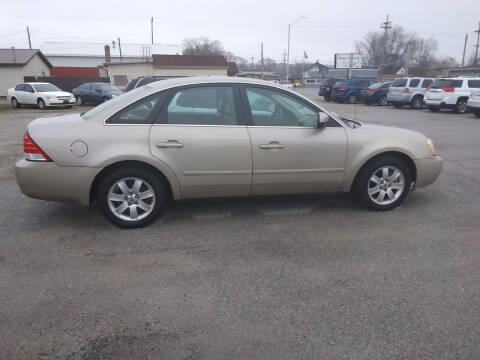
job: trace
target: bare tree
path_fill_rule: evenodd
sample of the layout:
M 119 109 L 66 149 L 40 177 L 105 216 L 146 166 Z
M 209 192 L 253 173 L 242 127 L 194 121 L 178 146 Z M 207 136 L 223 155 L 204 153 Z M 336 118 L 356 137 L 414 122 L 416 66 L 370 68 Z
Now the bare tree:
M 197 38 L 192 38 L 184 39 L 182 44 L 183 46 L 183 52 L 182 50 L 183 55 L 224 55 L 225 51 L 220 41 L 216 40 L 211 40 L 206 37 L 201 37 Z

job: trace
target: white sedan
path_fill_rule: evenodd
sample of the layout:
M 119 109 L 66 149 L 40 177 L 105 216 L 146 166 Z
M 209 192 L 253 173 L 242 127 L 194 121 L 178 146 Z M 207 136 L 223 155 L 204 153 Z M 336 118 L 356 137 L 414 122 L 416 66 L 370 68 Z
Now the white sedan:
M 76 102 L 73 94 L 68 92 L 63 91 L 56 86 L 50 83 L 33 82 L 29 83 L 24 83 L 18 84 L 14 87 L 7 90 L 7 100 L 12 103 L 12 107 L 17 108 L 23 105 L 35 105 L 40 109 L 44 109 L 48 107 L 58 106 L 65 107 L 72 107 Z

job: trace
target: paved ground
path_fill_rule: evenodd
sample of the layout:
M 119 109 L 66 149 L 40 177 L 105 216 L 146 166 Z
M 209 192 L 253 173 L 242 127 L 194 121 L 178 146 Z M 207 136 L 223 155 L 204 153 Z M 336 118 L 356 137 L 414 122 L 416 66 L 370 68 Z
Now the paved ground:
M 0 359 L 296 359 L 480 359 L 480 120 L 470 114 L 456 115 L 451 112 L 431 113 L 427 110 L 416 111 L 358 105 L 357 119 L 423 131 L 434 139 L 438 151 L 446 161 L 443 173 L 435 184 L 412 194 L 402 206 L 391 212 L 377 213 L 367 211 L 344 195 L 298 196 L 248 200 L 229 200 L 185 202 L 173 205 L 165 218 L 144 229 L 126 231 L 110 226 L 95 209 L 33 200 L 21 195 L 14 182 L 12 168 L 15 159 L 22 154 L 21 142 L 26 124 L 35 117 L 58 112 L 27 109 L 0 111 Z M 355 116 L 354 105 L 325 104 L 340 114 Z

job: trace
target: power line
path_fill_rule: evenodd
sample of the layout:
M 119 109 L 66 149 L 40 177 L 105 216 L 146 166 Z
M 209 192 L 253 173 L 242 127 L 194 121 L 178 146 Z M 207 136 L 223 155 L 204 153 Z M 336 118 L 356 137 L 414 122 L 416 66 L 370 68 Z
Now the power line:
M 17 34 L 25 32 L 24 31 L 23 29 L 21 30 L 14 32 L 6 34 L 0 35 L 0 38 L 5 37 L 6 37 Z

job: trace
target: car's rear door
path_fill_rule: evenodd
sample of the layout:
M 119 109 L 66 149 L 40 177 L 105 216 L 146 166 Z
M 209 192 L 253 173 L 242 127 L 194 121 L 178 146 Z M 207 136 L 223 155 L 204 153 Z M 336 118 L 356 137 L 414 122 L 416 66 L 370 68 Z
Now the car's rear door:
M 276 88 L 256 86 L 242 86 L 242 94 L 244 106 L 247 110 L 248 130 L 250 134 L 252 146 L 253 168 L 252 194 L 272 194 L 318 192 L 340 190 L 343 179 L 347 152 L 347 139 L 345 129 L 332 118 L 327 127 L 320 129 L 316 127 L 318 113 L 318 109 L 304 100 L 290 93 Z
M 243 117 L 237 94 L 238 90 L 235 86 L 226 84 L 203 84 L 176 88 L 171 91 L 170 97 L 162 109 L 160 117 L 151 127 L 149 143 L 151 154 L 160 161 L 165 164 L 174 172 L 179 184 L 183 198 L 211 197 L 224 196 L 249 196 L 252 178 L 252 160 L 250 138 Z
M 22 103 L 27 104 L 36 104 L 37 102 L 37 97 L 35 93 L 35 91 L 32 85 L 30 84 L 25 84 L 25 86 L 23 94 L 23 98 Z

